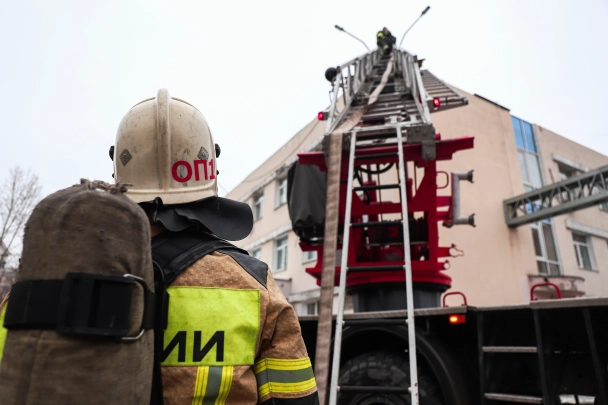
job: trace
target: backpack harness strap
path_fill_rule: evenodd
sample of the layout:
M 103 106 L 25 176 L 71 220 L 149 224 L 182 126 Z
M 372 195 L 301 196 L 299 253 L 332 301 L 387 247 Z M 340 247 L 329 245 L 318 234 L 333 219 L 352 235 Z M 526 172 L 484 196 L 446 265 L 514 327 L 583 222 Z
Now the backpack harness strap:
M 3 327 L 10 329 L 54 329 L 61 334 L 112 337 L 127 341 L 141 337 L 144 331 L 153 328 L 155 323 L 155 294 L 149 289 L 144 280 L 139 277 L 128 274 L 122 276 L 102 274 L 70 272 L 62 279 L 28 280 L 17 282 L 11 290 Z M 140 284 L 144 291 L 144 309 L 140 334 L 129 338 L 128 333 L 131 326 L 130 311 L 133 299 L 134 288 L 136 283 Z

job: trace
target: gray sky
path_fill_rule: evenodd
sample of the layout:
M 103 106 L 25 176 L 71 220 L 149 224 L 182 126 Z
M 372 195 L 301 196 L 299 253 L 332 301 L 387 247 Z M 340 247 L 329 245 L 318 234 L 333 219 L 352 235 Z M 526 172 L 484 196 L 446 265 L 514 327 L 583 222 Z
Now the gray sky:
M 112 165 L 108 155 L 119 121 L 132 105 L 155 94 L 159 87 L 167 87 L 172 95 L 189 101 L 204 113 L 223 152 L 218 162 L 220 186 L 229 191 L 327 105 L 329 86 L 323 76 L 326 67 L 343 63 L 365 51 L 362 45 L 332 27 L 337 23 L 374 45 L 375 32 L 386 25 L 398 38 L 428 4 L 432 8 L 407 36 L 403 47 L 425 59 L 425 67 L 447 82 L 471 93 L 478 93 L 511 109 L 512 114 L 547 128 L 608 155 L 608 131 L 604 122 L 604 104 L 608 95 L 606 71 L 608 64 L 608 3 L 604 0 L 571 1 L 475 0 L 344 1 L 310 0 L 305 2 L 279 1 L 33 1 L 0 0 L 0 90 L 1 145 L 0 182 L 5 180 L 8 170 L 16 164 L 34 170 L 40 177 L 46 194 L 78 182 L 81 177 L 111 181 Z

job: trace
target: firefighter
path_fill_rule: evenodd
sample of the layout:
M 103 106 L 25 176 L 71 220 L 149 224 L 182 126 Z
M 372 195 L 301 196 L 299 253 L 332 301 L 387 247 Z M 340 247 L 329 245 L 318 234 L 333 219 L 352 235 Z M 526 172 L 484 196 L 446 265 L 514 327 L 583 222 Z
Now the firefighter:
M 146 211 L 151 223 L 152 235 L 152 257 L 167 286 L 166 314 L 160 356 L 164 405 L 211 404 L 318 404 L 315 379 L 295 312 L 278 288 L 267 265 L 226 241 L 244 239 L 254 226 L 252 212 L 247 204 L 218 197 L 216 160 L 220 153 L 219 147 L 215 144 L 204 116 L 191 104 L 170 96 L 166 89 L 160 89 L 155 97 L 143 101 L 131 108 L 120 123 L 116 136 L 114 166 L 116 182 L 133 184 L 126 194 Z
M 394 44 L 396 43 L 396 39 L 385 26 L 381 31 L 378 31 L 377 36 L 377 46 L 382 49 L 384 54 L 387 54 L 391 52 Z

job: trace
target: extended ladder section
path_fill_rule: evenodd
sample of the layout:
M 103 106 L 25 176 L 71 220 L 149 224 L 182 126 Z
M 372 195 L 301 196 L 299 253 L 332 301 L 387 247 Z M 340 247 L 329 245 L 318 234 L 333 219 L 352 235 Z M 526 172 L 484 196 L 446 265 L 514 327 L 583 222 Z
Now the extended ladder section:
M 388 56 L 374 50 L 339 67 L 333 82 L 332 101 L 329 111 L 324 146 L 326 153 L 300 153 L 300 164 L 313 164 L 328 172 L 327 202 L 324 241 L 323 261 L 319 326 L 315 367 L 321 400 L 324 405 L 328 366 L 322 363 L 328 359 L 331 336 L 331 308 L 333 299 L 334 271 L 339 271 L 339 293 L 328 404 L 337 404 L 338 392 L 411 393 L 411 404 L 419 404 L 418 392 L 414 314 L 414 300 L 425 300 L 416 295 L 414 284 L 436 285 L 437 299 L 449 287 L 451 279 L 442 273 L 447 264 L 439 259 L 450 255 L 450 248 L 437 247 L 439 221 L 454 224 L 451 198 L 437 196 L 437 181 L 436 160 L 450 160 L 454 152 L 473 147 L 473 137 L 444 141 L 436 134 L 431 121 L 431 112 L 468 104 L 466 99 L 427 71 L 421 71 L 417 57 L 401 49 L 395 49 Z M 378 282 L 399 282 L 406 300 L 411 387 L 339 387 L 340 361 L 346 289 Z M 392 168 L 396 169 L 393 184 L 381 184 L 379 178 Z M 410 176 L 417 167 L 425 172 L 418 185 Z M 399 202 L 383 201 L 381 191 L 390 192 Z M 348 155 L 348 165 L 342 165 L 342 154 Z M 341 266 L 336 270 L 333 265 L 338 259 Z M 338 230 L 340 224 L 343 230 L 341 241 Z M 413 165 L 408 174 L 408 161 Z M 338 248 L 342 257 L 336 256 Z M 401 291 L 398 299 L 404 299 Z
M 602 203 L 608 202 L 608 166 L 604 166 L 533 191 L 503 201 L 506 224 L 510 227 L 515 227 L 540 221 L 555 216 L 578 210 Z

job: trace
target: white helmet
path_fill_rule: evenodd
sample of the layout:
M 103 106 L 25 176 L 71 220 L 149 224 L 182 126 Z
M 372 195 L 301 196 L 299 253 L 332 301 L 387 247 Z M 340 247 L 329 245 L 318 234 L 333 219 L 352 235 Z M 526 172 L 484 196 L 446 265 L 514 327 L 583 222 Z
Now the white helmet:
M 218 236 L 230 240 L 240 240 L 250 233 L 253 223 L 253 218 L 248 204 L 217 197 L 217 168 L 216 159 L 220 149 L 214 144 L 210 129 L 202 113 L 189 103 L 176 98 L 172 98 L 166 89 L 159 89 L 156 98 L 147 99 L 133 106 L 121 121 L 117 132 L 113 156 L 115 181 L 132 184 L 126 195 L 137 203 L 145 203 L 160 198 L 160 204 L 171 205 L 180 215 L 194 221 L 200 222 Z

